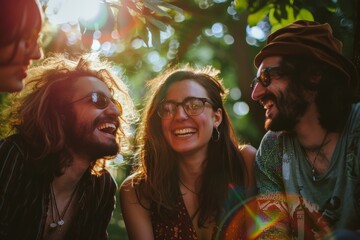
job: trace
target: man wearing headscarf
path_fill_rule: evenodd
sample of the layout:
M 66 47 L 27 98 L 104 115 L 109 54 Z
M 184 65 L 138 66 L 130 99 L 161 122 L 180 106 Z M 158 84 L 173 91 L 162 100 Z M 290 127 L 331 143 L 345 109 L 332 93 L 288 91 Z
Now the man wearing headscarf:
M 360 230 L 360 112 L 358 75 L 354 66 L 342 53 L 342 43 L 334 37 L 330 25 L 309 21 L 299 20 L 275 32 L 268 37 L 266 46 L 255 57 L 255 65 L 258 69 L 257 76 L 252 83 L 252 98 L 260 103 L 265 108 L 265 127 L 268 131 L 263 138 L 256 157 L 256 175 L 259 192 L 258 205 L 262 224 L 258 226 L 261 233 L 259 239 L 316 239 L 327 237 L 350 239 L 359 239 L 360 235 L 355 232 Z

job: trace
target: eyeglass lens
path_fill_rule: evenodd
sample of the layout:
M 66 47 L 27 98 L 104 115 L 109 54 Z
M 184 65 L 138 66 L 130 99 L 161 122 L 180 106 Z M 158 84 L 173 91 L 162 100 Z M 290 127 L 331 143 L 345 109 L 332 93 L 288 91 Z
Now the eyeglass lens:
M 203 112 L 205 103 L 210 101 L 205 98 L 199 98 L 191 97 L 185 99 L 181 102 L 180 103 L 173 101 L 165 101 L 160 104 L 158 110 L 158 115 L 162 118 L 169 118 L 173 117 L 176 111 L 178 106 L 181 105 L 186 113 L 186 114 L 194 116 L 194 115 L 198 115 Z
M 120 112 L 121 114 L 122 112 L 122 107 L 120 103 L 116 100 L 112 98 L 110 98 L 105 95 L 101 93 L 96 92 L 92 92 L 94 93 L 91 93 L 91 100 L 92 102 L 97 108 L 102 109 L 106 108 L 109 104 L 111 100 L 116 106 Z
M 259 82 L 263 87 L 267 87 L 271 84 L 272 78 L 273 73 L 280 74 L 281 67 L 267 67 L 260 72 L 260 76 L 259 77 L 255 77 L 252 82 L 251 87 L 253 89 L 254 89 L 256 84 Z

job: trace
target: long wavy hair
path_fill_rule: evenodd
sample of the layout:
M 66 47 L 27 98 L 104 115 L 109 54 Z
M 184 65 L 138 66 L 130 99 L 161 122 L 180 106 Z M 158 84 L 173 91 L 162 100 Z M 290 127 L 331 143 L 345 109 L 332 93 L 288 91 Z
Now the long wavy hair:
M 74 60 L 70 60 L 64 55 L 54 55 L 46 59 L 38 66 L 31 68 L 25 81 L 25 85 L 24 90 L 19 93 L 13 94 L 10 100 L 10 106 L 6 109 L 8 117 L 8 123 L 13 132 L 20 134 L 30 149 L 30 158 L 36 166 L 43 171 L 52 172 L 58 175 L 72 162 L 69 152 L 70 146 L 67 145 L 66 136 L 62 117 L 62 113 L 69 113 L 70 109 L 69 105 L 65 105 L 66 101 L 71 93 L 72 83 L 76 78 L 83 76 L 92 76 L 98 78 L 106 84 L 112 93 L 114 98 L 118 100 L 123 108 L 123 114 L 120 118 L 120 126 L 117 135 L 117 142 L 119 143 L 121 151 L 129 148 L 127 138 L 130 133 L 130 124 L 132 120 L 136 118 L 133 104 L 129 96 L 127 87 L 123 81 L 112 72 L 112 66 L 107 62 L 101 60 L 97 57 L 93 55 L 85 55 L 78 59 Z M 104 161 L 100 159 L 93 164 L 93 171 L 99 175 L 104 168 Z
M 219 72 L 212 67 L 196 68 L 186 65 L 187 66 L 170 68 L 158 77 L 149 82 L 148 86 L 151 90 L 144 111 L 137 138 L 139 147 L 138 158 L 138 163 L 133 175 L 133 183 L 139 197 L 139 200 L 144 199 L 155 205 L 157 210 L 161 216 L 166 217 L 165 211 L 174 209 L 179 197 L 178 174 L 178 168 L 177 163 L 178 155 L 170 146 L 165 139 L 161 127 L 161 120 L 157 113 L 157 108 L 160 102 L 164 97 L 168 89 L 173 83 L 184 80 L 189 79 L 198 83 L 206 90 L 209 97 L 214 104 L 213 110 L 222 109 L 222 121 L 218 128 L 220 135 L 220 139 L 216 142 L 210 139 L 207 155 L 207 161 L 203 176 L 203 180 L 199 196 L 199 226 L 204 226 L 206 220 L 216 218 L 220 215 L 225 200 L 228 195 L 229 184 L 231 183 L 243 186 L 247 175 L 243 158 L 239 150 L 239 145 L 228 115 L 224 107 L 224 103 L 227 93 L 226 89 L 222 86 L 222 79 L 218 77 Z M 212 134 L 216 134 L 215 130 Z
M 291 56 L 284 56 L 282 61 L 280 64 L 284 75 L 288 76 L 297 91 L 308 90 L 316 91 L 317 95 L 315 100 L 319 114 L 319 121 L 323 128 L 329 131 L 337 131 L 342 129 L 346 122 L 350 112 L 352 103 L 359 101 L 359 94 L 355 91 L 356 86 L 352 86 L 348 83 L 347 78 L 343 73 L 331 66 L 313 58 L 298 56 L 295 58 Z M 319 83 L 312 83 L 310 79 L 313 74 L 321 74 L 321 79 Z

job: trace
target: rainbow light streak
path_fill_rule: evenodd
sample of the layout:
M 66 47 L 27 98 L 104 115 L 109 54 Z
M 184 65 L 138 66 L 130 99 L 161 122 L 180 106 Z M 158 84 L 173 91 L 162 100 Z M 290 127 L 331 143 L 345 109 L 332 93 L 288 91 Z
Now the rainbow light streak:
M 244 220 L 240 218 L 245 215 L 241 213 L 244 212 L 252 219 L 254 223 L 247 231 L 247 239 L 255 239 L 266 229 L 276 225 L 279 221 L 283 219 L 282 214 L 271 214 L 271 218 L 266 217 L 256 214 L 251 205 L 256 205 L 256 198 L 246 200 L 235 190 L 235 186 L 233 183 L 229 183 L 230 188 L 236 197 L 239 201 L 239 204 L 235 205 L 232 210 L 227 213 L 221 222 L 220 227 L 219 225 L 219 230 L 216 234 L 215 239 L 220 239 L 221 230 L 224 228 L 224 224 L 228 222 L 227 229 L 229 229 L 229 226 L 241 226 Z M 232 239 L 235 237 L 225 229 L 224 232 L 227 238 Z

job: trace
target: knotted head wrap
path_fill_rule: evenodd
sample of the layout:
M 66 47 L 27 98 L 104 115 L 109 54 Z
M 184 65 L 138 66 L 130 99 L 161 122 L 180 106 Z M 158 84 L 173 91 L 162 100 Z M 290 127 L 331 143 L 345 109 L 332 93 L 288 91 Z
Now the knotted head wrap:
M 357 89 L 358 85 L 357 73 L 355 67 L 352 62 L 345 57 L 342 53 L 342 43 L 333 36 L 332 29 L 328 23 L 322 24 L 313 21 L 299 20 L 281 29 L 280 29 L 268 36 L 266 45 L 256 56 L 254 62 L 255 66 L 258 68 L 264 59 L 270 56 L 308 56 L 323 62 L 333 67 L 343 74 L 345 79 L 347 80 L 350 88 Z

